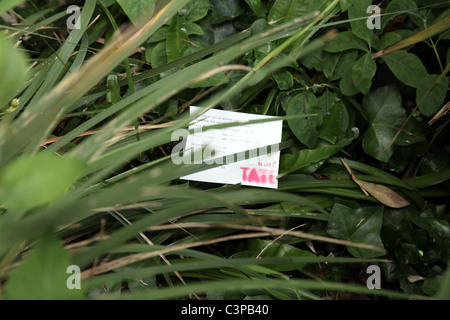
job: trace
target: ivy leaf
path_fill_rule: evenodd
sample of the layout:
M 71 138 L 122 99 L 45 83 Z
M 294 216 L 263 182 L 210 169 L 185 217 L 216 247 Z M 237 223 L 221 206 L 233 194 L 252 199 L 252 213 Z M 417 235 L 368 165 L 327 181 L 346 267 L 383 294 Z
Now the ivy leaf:
M 397 130 L 406 118 L 405 111 L 402 107 L 401 98 L 400 94 L 396 88 L 392 86 L 385 86 L 377 89 L 368 93 L 363 99 L 363 105 L 366 111 L 369 127 L 366 135 L 363 140 L 363 150 L 369 155 L 381 161 L 387 162 L 393 154 L 392 147 L 383 152 L 385 148 L 389 145 Z
M 364 51 L 368 51 L 367 44 L 361 39 L 357 37 L 350 31 L 344 31 L 346 32 L 341 32 L 334 38 L 324 47 L 324 51 L 331 52 L 340 52 L 351 49 L 356 49 Z
M 245 1 L 255 14 L 259 17 L 264 17 L 264 10 L 262 6 L 261 0 L 245 0 Z
M 353 65 L 352 70 L 353 71 L 352 76 L 353 83 L 354 83 L 356 88 L 364 94 L 367 94 L 369 91 L 372 83 L 372 79 L 375 75 L 377 67 L 370 53 L 366 53 Z
M 318 120 L 316 116 L 310 116 L 302 118 L 288 120 L 288 124 L 290 128 L 299 141 L 300 141 L 309 148 L 313 148 L 316 144 L 318 140 L 318 133 L 316 127 L 318 123 Z M 301 115 L 316 114 L 320 113 L 315 95 L 310 91 L 306 91 L 298 94 L 291 99 L 287 108 L 286 115 Z
M 339 99 L 332 93 L 327 89 L 324 94 L 318 99 L 318 104 L 322 111 L 323 116 L 323 120 L 322 125 L 318 128 L 319 137 L 329 143 L 334 144 L 344 136 L 347 130 L 349 122 L 349 116 L 346 108 L 343 102 Z
M 420 110 L 424 115 L 429 116 L 435 113 L 441 106 L 445 99 L 447 91 L 449 86 L 449 82 L 447 77 L 443 77 L 429 93 L 427 94 L 428 90 L 433 86 L 439 75 L 428 75 L 424 77 L 417 88 L 416 93 L 416 103 L 419 103 L 426 94 L 427 95 L 421 103 L 419 107 Z
M 213 24 L 217 24 L 234 19 L 245 12 L 241 5 L 240 1 L 236 0 L 212 0 L 212 12 L 211 16 Z
M 326 230 L 331 236 L 341 239 L 359 243 L 369 244 L 384 250 L 380 235 L 382 225 L 383 213 L 383 207 L 367 207 L 355 209 L 338 203 L 335 203 L 332 209 Z M 356 257 L 363 258 L 371 258 L 383 255 L 385 253 L 372 250 L 359 248 L 348 246 L 347 248 L 350 254 Z
M 383 56 L 382 58 L 386 63 L 394 75 L 402 82 L 409 86 L 416 88 L 420 87 L 423 80 L 428 74 L 426 69 L 421 60 L 415 55 L 404 50 L 400 50 Z
M 137 28 L 142 27 L 144 23 L 148 21 L 153 15 L 155 8 L 156 0 L 117 0 L 117 1 L 124 11 L 130 20 Z
M 13 300 L 62 300 L 83 299 L 83 292 L 79 289 L 69 289 L 67 286 L 67 281 L 71 274 L 67 272 L 67 268 L 72 264 L 67 253 L 53 234 L 49 233 L 43 236 L 36 246 L 26 258 L 21 265 L 14 270 L 7 284 L 6 291 L 6 298 Z
M 268 16 L 268 21 L 276 21 L 281 20 L 281 22 L 287 22 L 295 18 L 301 17 L 316 10 L 322 11 L 330 2 L 329 0 L 276 0 L 271 9 Z
M 194 22 L 200 20 L 206 16 L 211 6 L 211 4 L 209 0 L 190 0 L 180 12 L 181 15 L 185 16 L 185 21 L 188 22 Z
M 277 83 L 279 89 L 282 90 L 287 90 L 293 87 L 293 79 L 292 75 L 289 71 L 285 70 L 281 70 L 273 74 L 273 77 Z

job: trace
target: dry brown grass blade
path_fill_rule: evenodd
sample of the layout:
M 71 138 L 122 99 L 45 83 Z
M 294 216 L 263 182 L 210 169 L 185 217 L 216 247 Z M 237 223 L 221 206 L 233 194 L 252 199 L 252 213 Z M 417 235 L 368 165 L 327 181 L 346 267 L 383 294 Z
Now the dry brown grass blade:
M 432 125 L 434 123 L 443 116 L 447 114 L 448 111 L 450 111 L 450 101 L 448 101 L 433 117 L 428 123 L 428 125 Z
M 151 124 L 146 125 L 142 125 L 138 126 L 138 130 L 137 131 L 140 133 L 150 130 L 161 128 L 168 127 L 174 123 L 172 122 L 168 122 L 170 123 L 159 124 L 149 125 Z M 53 143 L 61 139 L 63 137 L 55 137 L 44 140 L 41 144 L 41 146 L 45 146 L 49 144 Z M 95 134 L 99 132 L 101 130 L 90 130 L 78 135 L 77 138 L 78 138 Z M 119 131 L 122 133 L 127 133 L 132 132 L 136 130 L 135 126 L 126 126 Z
M 394 208 L 401 208 L 409 205 L 410 203 L 394 191 L 382 185 L 369 182 L 362 181 L 356 178 L 352 172 L 350 168 L 346 163 L 342 157 L 340 159 L 346 169 L 349 173 L 352 179 L 360 188 L 364 192 L 366 196 L 370 195 L 386 206 Z
M 213 224 L 203 223 L 180 223 L 153 227 L 147 229 L 148 231 L 167 230 L 165 229 L 181 228 L 185 229 L 190 228 L 227 228 L 251 231 L 256 231 L 252 232 L 232 235 L 203 241 L 199 241 L 171 246 L 161 250 L 149 252 L 133 254 L 108 262 L 102 264 L 86 270 L 81 273 L 81 278 L 84 279 L 100 274 L 104 273 L 119 267 L 158 256 L 185 249 L 213 244 L 222 242 L 253 238 L 259 238 L 277 235 L 284 235 L 288 232 L 290 236 L 332 243 L 340 245 L 351 246 L 359 248 L 373 250 L 382 252 L 381 249 L 371 245 L 332 238 L 324 236 L 320 236 L 306 233 L 299 231 L 290 231 L 262 226 L 253 226 L 228 223 Z

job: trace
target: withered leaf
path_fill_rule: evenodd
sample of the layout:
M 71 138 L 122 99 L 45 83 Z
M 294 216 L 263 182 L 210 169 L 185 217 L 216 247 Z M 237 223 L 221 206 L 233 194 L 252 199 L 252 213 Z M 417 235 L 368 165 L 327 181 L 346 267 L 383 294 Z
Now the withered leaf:
M 341 161 L 349 173 L 353 181 L 359 186 L 366 196 L 370 195 L 386 206 L 393 208 L 401 208 L 409 205 L 410 203 L 397 193 L 387 187 L 382 185 L 369 182 L 362 181 L 356 178 L 352 172 L 350 168 L 341 157 Z

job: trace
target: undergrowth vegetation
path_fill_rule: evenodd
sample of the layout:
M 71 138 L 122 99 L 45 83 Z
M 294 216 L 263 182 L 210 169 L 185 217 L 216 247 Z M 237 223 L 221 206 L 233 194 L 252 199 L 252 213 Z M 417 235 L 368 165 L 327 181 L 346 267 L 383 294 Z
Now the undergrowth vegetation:
M 0 298 L 11 299 L 408 299 L 450 298 L 449 244 L 450 148 L 448 142 L 450 9 L 446 0 L 398 0 L 373 2 L 380 7 L 379 26 L 367 10 L 372 0 L 89 0 L 83 1 L 3 0 L 0 5 Z M 178 141 L 171 140 L 174 130 L 187 127 L 195 117 L 188 113 L 190 106 L 281 117 L 283 124 L 278 190 L 187 181 L 179 178 L 208 168 L 208 164 L 173 164 L 170 155 Z M 381 268 L 381 289 L 368 289 L 371 264 Z M 80 268 L 80 289 L 74 288 Z

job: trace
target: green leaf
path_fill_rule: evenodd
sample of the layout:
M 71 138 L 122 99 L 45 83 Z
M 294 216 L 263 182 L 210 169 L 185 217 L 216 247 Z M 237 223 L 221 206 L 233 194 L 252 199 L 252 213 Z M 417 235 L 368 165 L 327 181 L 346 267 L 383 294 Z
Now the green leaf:
M 10 100 L 18 93 L 17 91 L 26 79 L 26 62 L 25 57 L 22 52 L 14 48 L 13 44 L 0 32 L 0 84 L 1 82 L 0 91 L 0 111 L 3 105 L 7 105 Z
M 181 50 L 180 40 L 181 36 L 180 32 L 181 30 L 178 15 L 174 15 L 170 21 L 169 28 L 166 40 L 166 46 L 167 62 L 173 61 L 179 58 Z
M 113 103 L 113 104 L 118 102 L 121 100 L 120 91 L 120 87 L 118 83 L 118 80 L 117 75 L 108 75 L 107 80 L 107 85 L 108 89 L 106 97 L 107 101 L 108 102 Z
M 369 155 L 381 161 L 386 162 L 389 160 L 393 152 L 391 147 L 385 151 L 384 150 L 390 143 L 396 132 L 406 118 L 405 111 L 402 107 L 401 96 L 397 89 L 392 86 L 387 86 L 376 89 L 367 94 L 363 99 L 363 105 L 366 111 L 369 127 L 366 135 L 363 140 L 363 150 Z
M 297 138 L 300 141 L 309 148 L 313 148 L 316 144 L 318 140 L 318 133 L 316 129 L 318 118 L 317 116 L 310 116 L 302 118 L 288 120 L 289 127 Z M 320 111 L 317 104 L 317 100 L 314 94 L 310 91 L 305 91 L 307 92 L 299 93 L 290 100 L 286 113 L 288 115 L 299 115 L 318 114 Z
M 402 82 L 409 86 L 416 88 L 420 87 L 423 80 L 428 74 L 426 69 L 421 60 L 415 55 L 404 50 L 399 50 L 383 56 L 382 58 L 386 63 L 395 76 Z
M 72 265 L 69 258 L 68 254 L 61 245 L 56 237 L 51 233 L 46 233 L 40 240 L 29 256 L 25 258 L 24 262 L 15 269 L 12 274 L 7 283 L 6 292 L 6 298 L 12 300 L 70 300 L 83 298 L 83 293 L 81 289 L 70 289 L 66 286 L 70 280 L 71 273 L 67 273 L 68 267 Z
M 327 0 L 276 0 L 270 10 L 268 17 L 268 22 L 274 21 L 287 22 L 293 19 L 302 17 L 317 10 L 320 11 L 324 10 L 331 1 Z
M 315 255 L 310 252 L 303 250 L 297 248 L 291 245 L 283 243 L 275 242 L 270 241 L 272 240 L 268 240 L 250 239 L 247 244 L 248 250 L 244 251 L 244 252 L 233 255 L 233 258 L 254 257 L 258 256 L 262 258 L 267 257 L 312 257 Z M 304 267 L 307 263 L 289 263 L 289 259 L 283 264 L 271 265 L 267 265 L 264 267 L 278 271 L 289 271 L 296 270 L 299 268 Z
M 383 248 L 383 244 L 380 237 L 383 215 L 383 207 L 367 207 L 355 209 L 336 203 L 332 209 L 326 230 L 331 236 L 341 239 L 359 243 L 369 244 L 379 248 Z M 347 246 L 349 253 L 356 257 L 369 258 L 377 257 L 383 255 L 383 253 L 371 250 L 358 248 Z
M 367 13 L 367 8 L 371 5 L 372 1 L 368 0 L 352 0 L 352 5 L 348 9 L 348 13 L 349 19 L 356 19 L 350 22 L 353 33 L 359 38 L 364 40 L 371 46 L 373 35 L 373 31 L 367 27 L 367 20 L 371 13 Z
M 169 29 L 168 26 L 163 26 L 154 33 L 147 41 L 149 43 L 154 43 L 158 42 L 167 38 L 167 34 Z
M 373 45 L 377 50 L 381 50 L 386 48 L 402 40 L 402 36 L 399 34 L 395 32 L 389 32 L 385 34 Z
M 186 5 L 180 12 L 180 14 L 186 17 L 186 22 L 194 22 L 200 20 L 206 16 L 211 6 L 211 4 L 209 0 L 190 0 Z
M 359 90 L 364 94 L 368 93 L 372 84 L 372 79 L 375 75 L 377 67 L 376 64 L 371 56 L 371 53 L 367 53 L 358 59 L 358 61 L 352 66 L 352 79 L 355 86 Z
M 357 128 L 353 128 L 353 136 L 351 137 L 340 140 L 336 145 L 329 145 L 322 147 L 314 149 L 304 149 L 299 151 L 297 155 L 289 154 L 285 154 L 281 155 L 280 160 L 280 175 L 285 175 L 300 169 L 305 168 L 313 164 L 324 161 L 330 157 L 335 153 L 349 144 L 358 137 L 359 132 Z
M 364 51 L 368 51 L 367 44 L 361 39 L 357 37 L 350 31 L 344 31 L 346 32 L 341 32 L 334 38 L 324 47 L 324 51 L 331 52 L 340 52 L 351 49 L 356 49 Z
M 2 0 L 0 4 L 0 14 L 1 14 L 24 2 L 26 1 L 24 0 Z
M 45 205 L 58 199 L 63 196 L 75 180 L 80 177 L 84 169 L 84 163 L 79 160 L 73 158 L 57 156 L 46 152 L 42 152 L 32 157 L 24 155 L 11 162 L 3 168 L 0 173 L 0 201 L 8 210 L 21 211 L 26 211 L 39 206 Z
M 348 50 L 338 53 L 330 53 L 326 52 L 324 55 L 323 71 L 326 77 L 331 81 L 337 80 L 341 78 L 346 70 L 352 65 L 354 64 L 357 56 L 357 50 Z
M 310 69 L 315 69 L 318 71 L 323 71 L 323 66 L 325 59 L 325 52 L 322 50 L 317 50 L 310 54 L 305 57 L 300 59 L 301 63 L 305 66 Z
M 214 75 L 191 86 L 190 87 L 190 88 L 209 87 L 214 86 L 220 83 L 225 83 L 229 82 L 229 78 L 227 77 L 225 73 L 221 72 Z
M 248 5 L 252 10 L 258 17 L 264 17 L 264 12 L 261 4 L 261 0 L 245 0 Z
M 339 4 L 343 12 L 347 10 L 350 5 L 349 1 L 347 0 L 339 0 Z
M 406 13 L 410 14 L 417 15 L 418 10 L 417 9 L 417 4 L 412 0 L 392 0 L 387 6 L 381 20 L 381 29 L 384 29 L 388 22 L 395 18 L 399 14 L 405 15 Z
M 323 121 L 322 125 L 318 128 L 319 137 L 329 143 L 334 144 L 339 140 L 343 138 L 344 135 L 347 130 L 349 123 L 349 116 L 346 108 L 343 102 L 339 99 L 332 93 L 327 89 L 324 94 L 318 99 L 318 104 L 322 111 L 323 115 Z
M 117 0 L 117 1 L 124 11 L 132 23 L 138 28 L 143 26 L 153 16 L 155 8 L 156 0 Z
M 192 22 L 191 22 L 184 24 L 184 28 L 188 36 L 193 34 L 198 35 L 203 35 L 204 33 L 203 29 L 197 24 Z
M 360 91 L 356 87 L 353 81 L 352 77 L 352 73 L 353 73 L 351 68 L 347 68 L 344 72 L 341 79 L 340 80 L 339 84 L 339 88 L 342 94 L 346 96 L 352 96 L 358 93 Z
M 293 79 L 292 74 L 288 71 L 284 69 L 273 74 L 273 76 L 280 90 L 287 90 L 293 87 Z
M 422 285 L 421 286 L 422 291 L 426 294 L 430 296 L 434 296 L 439 290 L 440 289 L 443 278 L 442 276 L 437 276 L 430 278 L 426 279 Z
M 212 0 L 212 12 L 211 16 L 213 24 L 217 24 L 234 19 L 245 12 L 241 5 L 241 2 L 237 0 Z
M 444 274 L 443 275 L 443 279 L 442 279 L 439 291 L 437 294 L 437 298 L 443 300 L 449 300 L 450 298 L 450 263 L 447 263 L 447 268 Z
M 151 54 L 151 60 L 152 68 L 155 68 L 163 65 L 167 63 L 166 47 L 166 43 L 167 42 L 164 41 L 160 42 L 152 49 Z
M 449 85 L 448 77 L 443 77 L 429 93 L 421 103 L 419 109 L 424 115 L 429 116 L 435 113 L 442 105 L 445 99 Z M 424 77 L 417 88 L 416 93 L 416 103 L 419 103 L 423 97 L 427 94 L 428 91 L 434 84 L 439 75 L 432 75 L 428 75 Z

